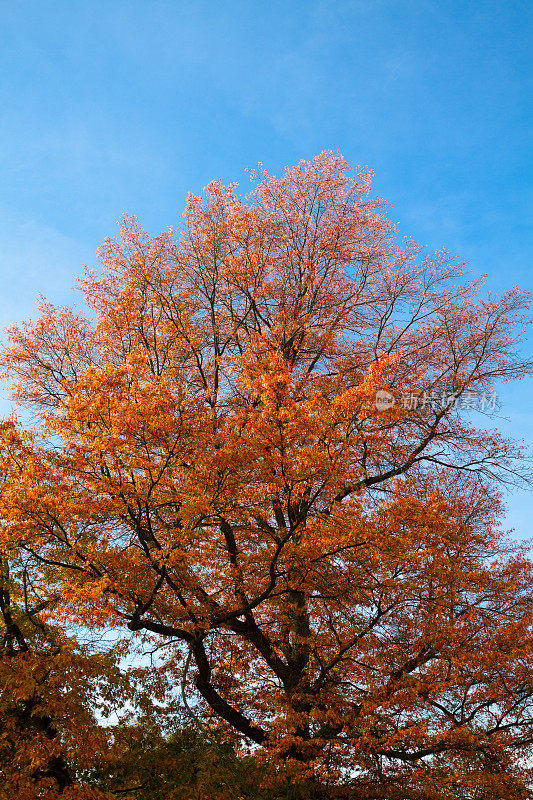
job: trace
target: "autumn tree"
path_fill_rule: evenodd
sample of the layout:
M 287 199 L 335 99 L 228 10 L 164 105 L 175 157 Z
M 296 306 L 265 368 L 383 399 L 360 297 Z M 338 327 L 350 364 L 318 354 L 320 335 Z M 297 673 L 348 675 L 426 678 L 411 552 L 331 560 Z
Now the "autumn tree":
M 41 612 L 48 603 L 40 598 L 35 602 L 34 589 L 25 569 L 8 559 L 4 553 L 2 558 L 0 596 L 0 790 L 0 797 L 16 800 L 54 799 L 66 792 L 73 798 L 101 798 L 100 794 L 79 794 L 75 769 L 89 762 L 94 751 L 107 749 L 106 732 L 96 721 L 93 713 L 101 704 L 98 690 L 105 675 L 118 677 L 115 666 L 109 658 L 89 653 L 77 643 L 43 621 Z M 17 585 L 17 579 L 22 573 L 23 585 Z
M 35 569 L 35 561 L 22 550 L 9 546 L 0 551 L 0 798 L 12 800 L 53 800 L 59 796 L 74 800 L 102 800 L 110 796 L 90 787 L 81 776 L 100 762 L 113 762 L 115 748 L 116 712 L 126 720 L 134 714 L 142 716 L 143 709 L 161 692 L 144 668 L 120 669 L 120 659 L 126 651 L 122 643 L 109 641 L 88 630 L 75 632 L 64 620 L 56 619 L 53 610 L 57 603 L 54 582 L 49 570 Z M 12 422 L 2 424 L 4 455 L 9 453 L 9 457 L 3 459 L 3 484 L 15 480 L 22 466 L 20 443 Z
M 191 708 L 223 736 L 235 738 L 332 795 L 341 789 L 352 797 L 442 799 L 462 793 L 475 798 L 528 798 L 527 759 L 533 739 L 532 569 L 528 558 L 501 530 L 502 501 L 499 484 L 526 478 L 522 450 L 492 429 L 479 429 L 460 403 L 532 371 L 514 350 L 527 319 L 528 296 L 515 288 L 498 298 L 482 294 L 482 280 L 465 280 L 462 266 L 444 251 L 428 256 L 412 241 L 400 241 L 382 202 L 369 196 L 372 173 L 364 169 L 353 176 L 342 156 L 326 152 L 275 177 L 254 171 L 252 193 L 242 199 L 235 185 L 208 184 L 203 197 L 189 196 L 181 229 L 149 237 L 134 218 L 124 218 L 119 240 L 107 239 L 100 251 L 102 272 L 87 272 L 80 283 L 90 314 L 41 302 L 39 319 L 12 329 L 3 360 L 19 403 L 31 408 L 37 421 L 31 442 L 14 428 L 4 429 L 3 460 L 12 459 L 6 438 L 18 436 L 19 473 L 3 484 L 3 541 L 20 549 L 47 578 L 59 599 L 54 613 L 83 627 L 126 626 L 135 635 L 152 636 L 168 653 L 167 669 Z

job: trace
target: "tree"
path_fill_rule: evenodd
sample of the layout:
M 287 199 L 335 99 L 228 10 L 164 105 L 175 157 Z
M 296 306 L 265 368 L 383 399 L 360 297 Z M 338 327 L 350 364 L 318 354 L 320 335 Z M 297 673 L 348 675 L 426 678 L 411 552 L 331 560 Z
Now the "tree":
M 77 770 L 90 764 L 94 754 L 108 751 L 110 734 L 98 723 L 95 714 L 110 703 L 105 689 L 111 684 L 116 693 L 122 682 L 111 653 L 90 653 L 81 645 L 44 621 L 42 612 L 49 602 L 35 598 L 35 587 L 25 568 L 3 555 L 1 566 L 0 608 L 0 753 L 0 796 L 17 800 L 53 799 L 65 793 L 76 800 L 97 800 L 103 796 L 99 793 L 82 790 L 77 780 Z M 22 587 L 16 583 L 21 576 L 23 581 Z
M 6 547 L 0 554 L 0 797 L 15 800 L 52 800 L 61 796 L 74 800 L 103 800 L 104 794 L 85 785 L 81 776 L 97 762 L 112 760 L 116 727 L 108 719 L 118 710 L 125 719 L 127 706 L 138 714 L 157 693 L 152 677 L 140 668 L 125 670 L 120 668 L 120 658 L 125 652 L 124 648 L 83 631 L 85 642 L 64 624 L 54 624 L 52 609 L 58 603 L 49 574 L 35 571 L 32 559 L 16 548 Z M 9 448 L 10 458 L 3 476 L 4 485 L 14 478 L 21 468 L 20 451 L 12 423 L 2 426 L 4 447 Z
M 527 478 L 522 450 L 493 431 L 478 430 L 458 403 L 532 371 L 514 350 L 526 321 L 529 297 L 515 288 L 500 298 L 481 295 L 482 281 L 465 281 L 461 265 L 443 251 L 427 258 L 413 241 L 400 242 L 380 200 L 370 199 L 370 171 L 351 176 L 343 157 L 328 152 L 285 171 L 281 179 L 253 172 L 254 190 L 241 200 L 234 185 L 209 184 L 203 198 L 190 195 L 179 237 L 169 230 L 150 238 L 133 218 L 124 218 L 119 241 L 108 239 L 101 249 L 102 275 L 87 271 L 80 284 L 92 316 L 42 302 L 40 319 L 12 329 L 3 361 L 19 401 L 34 409 L 39 423 L 34 442 L 25 441 L 13 422 L 4 437 L 18 437 L 20 472 L 4 486 L 4 539 L 20 548 L 55 581 L 59 613 L 84 626 L 123 625 L 166 644 L 169 673 L 216 731 L 237 738 L 322 787 L 352 787 L 354 797 L 449 798 L 460 788 L 478 798 L 527 798 L 526 759 L 532 739 L 532 570 L 525 553 L 506 539 L 499 526 L 502 500 L 497 484 Z M 3 459 L 9 465 L 13 447 L 3 446 Z
M 104 759 L 101 769 L 95 769 L 87 782 L 106 791 L 112 796 L 120 796 L 143 800 L 226 800 L 231 797 L 255 800 L 270 800 L 269 796 L 261 792 L 260 785 L 263 771 L 250 756 L 238 758 L 230 744 L 215 743 L 206 738 L 198 728 L 182 721 L 164 736 L 155 719 L 154 724 L 127 726 L 116 730 L 114 751 L 111 757 Z

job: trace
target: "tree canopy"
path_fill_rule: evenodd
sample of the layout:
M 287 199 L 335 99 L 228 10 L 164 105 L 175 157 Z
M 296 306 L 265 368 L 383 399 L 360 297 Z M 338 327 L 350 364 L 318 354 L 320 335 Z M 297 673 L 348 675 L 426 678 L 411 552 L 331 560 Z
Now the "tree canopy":
M 411 240 L 402 241 L 385 213 L 386 203 L 370 196 L 371 171 L 352 173 L 342 156 L 327 151 L 274 177 L 261 170 L 252 173 L 253 191 L 241 198 L 235 184 L 209 183 L 202 197 L 189 195 L 181 229 L 149 236 L 134 217 L 123 218 L 119 239 L 108 239 L 100 249 L 101 271 L 87 271 L 80 282 L 89 314 L 41 302 L 39 319 L 13 327 L 2 360 L 18 401 L 36 415 L 31 436 L 13 417 L 1 426 L 2 551 L 21 553 L 54 599 L 48 612 L 56 625 L 124 629 L 164 646 L 166 675 L 212 732 L 318 786 L 344 787 L 352 797 L 439 800 L 451 797 L 526 799 L 533 728 L 532 566 L 525 551 L 502 532 L 502 484 L 528 479 L 523 450 L 491 428 L 481 430 L 463 400 L 487 395 L 497 384 L 530 375 L 532 366 L 515 351 L 528 317 L 529 296 L 515 287 L 499 298 L 483 293 L 483 280 L 465 280 L 461 263 L 444 251 L 429 256 Z

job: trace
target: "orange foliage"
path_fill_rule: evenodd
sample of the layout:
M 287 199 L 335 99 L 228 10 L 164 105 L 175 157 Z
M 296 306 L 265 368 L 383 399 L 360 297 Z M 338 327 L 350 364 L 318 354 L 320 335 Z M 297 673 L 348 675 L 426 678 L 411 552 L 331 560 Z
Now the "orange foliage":
M 42 302 L 40 319 L 12 329 L 4 361 L 19 401 L 33 408 L 39 421 L 34 439 L 24 438 L 13 421 L 3 424 L 1 458 L 5 471 L 3 545 L 22 549 L 57 587 L 56 619 L 87 626 L 126 625 L 169 642 L 168 670 L 217 725 L 318 781 L 351 784 L 359 797 L 446 798 L 460 787 L 477 798 L 526 798 L 526 759 L 533 732 L 532 574 L 530 562 L 500 532 L 501 500 L 495 484 L 520 474 L 522 452 L 496 432 L 479 431 L 457 405 L 377 408 L 375 393 L 486 392 L 498 381 L 519 379 L 531 370 L 513 350 L 526 320 L 529 297 L 515 288 L 500 298 L 481 297 L 481 281 L 464 281 L 461 266 L 444 251 L 427 258 L 411 240 L 398 245 L 396 231 L 383 214 L 384 202 L 369 198 L 371 173 L 363 169 L 353 178 L 341 156 L 327 152 L 276 177 L 254 172 L 254 191 L 243 201 L 233 185 L 209 184 L 203 197 L 189 196 L 182 233 L 145 234 L 135 218 L 124 218 L 119 241 L 108 238 L 101 249 L 102 275 L 87 272 L 80 285 L 93 314 L 91 318 Z

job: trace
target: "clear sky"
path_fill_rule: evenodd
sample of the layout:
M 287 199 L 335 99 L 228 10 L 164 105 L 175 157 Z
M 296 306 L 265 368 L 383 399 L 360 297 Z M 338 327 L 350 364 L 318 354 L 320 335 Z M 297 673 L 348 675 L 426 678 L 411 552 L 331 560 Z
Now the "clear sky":
M 199 191 L 211 178 L 248 182 L 242 168 L 261 162 L 272 172 L 325 149 L 340 149 L 350 163 L 370 166 L 376 171 L 375 193 L 393 202 L 392 216 L 403 231 L 430 248 L 445 246 L 469 262 L 474 273 L 487 272 L 491 289 L 532 288 L 532 95 L 533 3 L 508 0 L 219 0 L 194 1 L 102 0 L 0 0 L 0 327 L 32 314 L 39 291 L 55 302 L 73 302 L 71 288 L 83 262 L 95 264 L 94 251 L 124 212 L 136 213 L 151 232 L 178 223 L 187 190 Z M 533 443 L 532 380 L 500 391 L 504 420 L 500 427 Z M 532 536 L 533 496 L 521 493 L 510 499 L 509 521 L 521 536 Z M 533 355 L 533 331 L 526 349 Z

